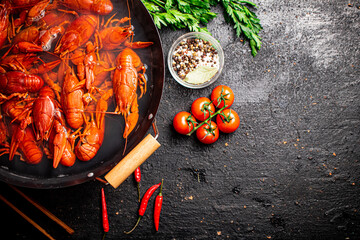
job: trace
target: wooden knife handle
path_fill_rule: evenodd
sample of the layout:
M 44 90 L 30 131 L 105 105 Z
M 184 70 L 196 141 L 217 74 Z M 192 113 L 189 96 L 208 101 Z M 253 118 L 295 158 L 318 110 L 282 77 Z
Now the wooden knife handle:
M 157 149 L 160 147 L 160 143 L 150 134 L 149 134 L 129 153 L 111 170 L 105 175 L 105 178 L 115 189 L 132 174 L 135 170 L 138 167 Z

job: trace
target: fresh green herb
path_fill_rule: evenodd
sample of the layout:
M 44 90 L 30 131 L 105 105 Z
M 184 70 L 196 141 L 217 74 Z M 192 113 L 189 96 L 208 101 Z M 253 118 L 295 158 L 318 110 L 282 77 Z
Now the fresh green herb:
M 224 16 L 227 22 L 233 24 L 236 31 L 236 35 L 240 38 L 241 34 L 249 43 L 254 57 L 261 46 L 261 38 L 257 35 L 262 28 L 259 20 L 254 12 L 251 11 L 246 5 L 257 8 L 256 6 L 252 1 L 232 0 L 154 0 L 141 0 L 152 16 L 155 24 L 160 30 L 162 26 L 173 28 L 174 30 L 186 28 L 191 31 L 202 32 L 208 32 L 206 26 L 209 21 L 215 18 L 218 15 L 210 10 L 211 6 L 215 6 L 219 3 L 224 7 Z
M 260 37 L 257 35 L 262 28 L 260 21 L 257 17 L 256 14 L 249 10 L 244 4 L 247 4 L 256 7 L 256 5 L 250 1 L 232 0 L 220 0 L 224 8 L 226 14 L 224 15 L 227 22 L 232 22 L 236 31 L 236 35 L 239 37 L 242 33 L 248 41 L 249 39 L 250 46 L 252 50 L 252 55 L 256 56 L 258 50 L 260 49 L 261 45 Z
M 160 30 L 162 26 L 169 27 L 173 29 L 178 29 L 187 28 L 191 31 L 202 32 L 208 32 L 206 27 L 200 27 L 200 23 L 205 25 L 212 19 L 216 17 L 216 13 L 210 11 L 210 0 L 199 1 L 201 0 L 168 0 L 164 1 L 160 0 L 142 0 L 145 6 L 153 17 L 155 24 Z

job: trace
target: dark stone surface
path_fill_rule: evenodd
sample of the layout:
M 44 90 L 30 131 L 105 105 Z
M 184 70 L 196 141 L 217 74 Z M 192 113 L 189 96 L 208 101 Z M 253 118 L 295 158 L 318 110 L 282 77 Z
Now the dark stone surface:
M 287 239 L 359 239 L 360 233 L 360 146 L 360 100 L 359 96 L 360 88 L 360 5 L 358 1 L 308 1 L 269 0 L 258 2 L 258 13 L 264 29 L 261 33 L 263 45 L 257 56 L 253 58 L 248 47 L 235 38 L 232 27 L 226 24 L 221 14 L 209 24 L 209 29 L 222 45 L 225 53 L 225 66 L 221 78 L 213 86 L 200 90 L 187 89 L 174 82 L 167 69 L 163 98 L 156 118 L 160 133 L 159 140 L 162 145 L 142 166 L 143 179 L 141 185 L 142 195 L 148 187 L 164 178 L 164 202 L 159 233 L 154 231 L 152 216 L 154 203 L 152 198 L 146 213 L 137 229 L 130 235 L 123 234 L 123 230 L 129 230 L 136 221 L 138 208 L 136 186 L 132 178 L 127 179 L 118 189 L 105 186 L 111 228 L 105 239 Z M 101 239 L 102 235 L 100 203 L 100 190 L 104 185 L 96 180 L 78 186 L 51 190 L 20 189 L 75 229 L 75 234 L 71 236 L 1 183 L 2 193 L 49 232 L 55 239 Z M 201 96 L 208 96 L 216 84 L 226 84 L 236 92 L 234 107 L 241 117 L 241 126 L 235 133 L 221 136 L 215 144 L 206 146 L 198 142 L 195 137 L 180 136 L 172 129 L 172 118 L 177 112 L 190 109 L 191 102 Z M 9 239 L 48 239 L 1 202 L 2 235 Z M 168 51 L 172 42 L 186 31 L 161 30 L 164 52 Z

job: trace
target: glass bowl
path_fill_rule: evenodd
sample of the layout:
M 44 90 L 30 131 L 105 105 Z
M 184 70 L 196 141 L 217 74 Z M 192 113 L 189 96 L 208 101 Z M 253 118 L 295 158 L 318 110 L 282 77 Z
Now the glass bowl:
M 174 42 L 169 51 L 167 61 L 169 70 L 173 78 L 180 84 L 186 87 L 194 89 L 197 89 L 206 87 L 210 85 L 216 81 L 220 75 L 223 68 L 224 62 L 224 56 L 222 48 L 219 42 L 214 38 L 208 34 L 204 33 L 196 32 L 191 32 L 186 34 L 185 34 L 180 37 Z M 218 54 L 219 60 L 219 67 L 217 73 L 208 80 L 204 82 L 198 84 L 190 83 L 179 77 L 177 73 L 173 68 L 173 56 L 177 48 L 183 40 L 187 40 L 188 39 L 201 39 L 209 42 L 216 50 Z

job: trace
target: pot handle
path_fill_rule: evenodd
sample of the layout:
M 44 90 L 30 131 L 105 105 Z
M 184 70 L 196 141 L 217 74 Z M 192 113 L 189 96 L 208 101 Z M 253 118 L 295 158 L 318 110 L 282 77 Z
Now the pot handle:
M 116 188 L 130 176 L 135 170 L 138 167 L 149 157 L 151 156 L 154 151 L 160 147 L 160 143 L 150 134 L 149 134 L 129 153 L 109 172 L 105 175 L 105 179 L 115 188 Z

